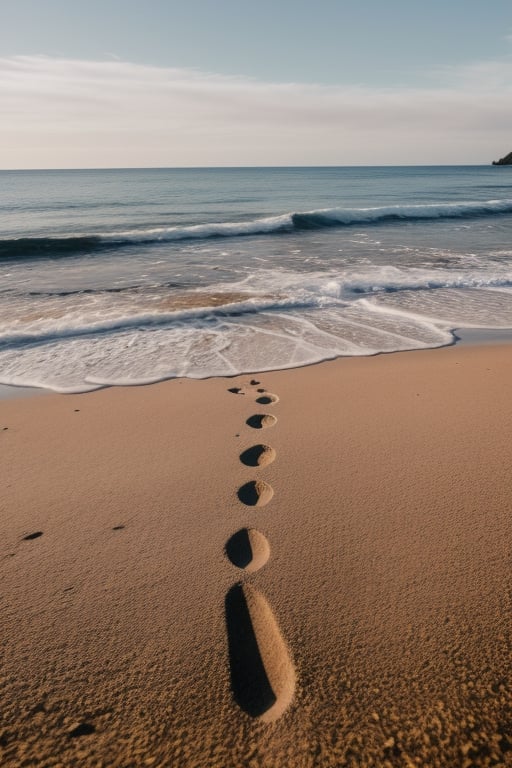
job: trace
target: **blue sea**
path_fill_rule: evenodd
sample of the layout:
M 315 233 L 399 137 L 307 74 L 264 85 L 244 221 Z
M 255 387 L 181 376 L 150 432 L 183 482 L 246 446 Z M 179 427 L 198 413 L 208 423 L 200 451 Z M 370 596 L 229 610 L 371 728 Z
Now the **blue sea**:
M 512 329 L 512 169 L 507 167 L 381 167 L 93 170 L 0 172 L 0 383 L 44 387 L 63 392 L 86 391 L 109 385 L 132 385 L 183 376 L 197 378 L 296 367 L 331 358 L 442 346 L 452 343 L 456 328 Z

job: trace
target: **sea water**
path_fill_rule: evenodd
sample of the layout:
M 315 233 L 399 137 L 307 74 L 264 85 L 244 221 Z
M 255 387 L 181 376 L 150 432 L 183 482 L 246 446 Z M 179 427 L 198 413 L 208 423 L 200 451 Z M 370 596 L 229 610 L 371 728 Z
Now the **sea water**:
M 64 392 L 86 391 L 108 385 L 130 385 L 181 376 L 198 378 L 294 367 L 337 357 L 443 346 L 453 342 L 456 327 L 512 329 L 512 171 L 509 167 L 471 167 L 171 169 L 44 171 L 0 172 L 0 383 L 45 387 Z

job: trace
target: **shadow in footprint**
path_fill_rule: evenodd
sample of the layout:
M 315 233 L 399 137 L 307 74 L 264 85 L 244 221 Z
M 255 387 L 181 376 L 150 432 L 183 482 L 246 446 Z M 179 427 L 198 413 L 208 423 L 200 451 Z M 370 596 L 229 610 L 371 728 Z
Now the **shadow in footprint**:
M 259 531 L 253 528 L 249 529 L 244 528 L 235 533 L 227 542 L 225 548 L 226 554 L 231 563 L 238 568 L 243 569 L 248 573 L 255 572 L 264 566 L 268 560 L 270 555 L 270 548 L 269 543 L 265 536 Z
M 237 494 L 240 501 L 249 506 L 264 506 L 272 499 L 274 492 L 272 486 L 262 480 L 254 480 L 256 481 L 251 481 L 239 488 Z
M 244 528 L 233 535 L 228 541 L 226 545 L 226 553 L 232 564 L 239 568 L 245 568 L 251 563 L 253 558 L 251 545 L 248 530 Z
M 232 692 L 235 700 L 240 707 L 252 717 L 258 717 L 262 715 L 274 705 L 277 700 L 268 679 L 260 652 L 243 589 L 241 584 L 237 584 L 228 591 L 225 601 L 226 622 L 227 628 Z
M 240 456 L 240 460 L 244 465 L 254 467 L 261 467 L 266 466 L 274 461 L 276 457 L 276 451 L 270 446 L 262 444 L 258 444 L 251 447 L 244 451 Z
M 273 426 L 277 422 L 277 418 L 275 416 L 268 414 L 256 414 L 249 417 L 246 422 L 247 425 L 255 429 L 260 429 L 267 428 Z
M 232 387 L 234 388 L 229 388 L 227 391 L 231 393 L 238 394 L 246 394 L 242 392 L 241 388 L 237 387 Z

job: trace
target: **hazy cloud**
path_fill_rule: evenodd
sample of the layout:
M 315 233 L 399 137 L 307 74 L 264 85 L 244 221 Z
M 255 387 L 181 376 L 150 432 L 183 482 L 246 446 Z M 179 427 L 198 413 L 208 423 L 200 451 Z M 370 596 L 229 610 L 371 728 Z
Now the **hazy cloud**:
M 191 70 L 145 66 L 115 60 L 101 61 L 66 60 L 39 56 L 0 57 L 0 168 L 67 167 L 261 165 L 448 163 L 484 163 L 511 150 L 510 127 L 512 123 L 512 60 L 484 62 L 438 72 L 437 88 L 380 88 L 313 85 L 297 83 L 270 83 Z

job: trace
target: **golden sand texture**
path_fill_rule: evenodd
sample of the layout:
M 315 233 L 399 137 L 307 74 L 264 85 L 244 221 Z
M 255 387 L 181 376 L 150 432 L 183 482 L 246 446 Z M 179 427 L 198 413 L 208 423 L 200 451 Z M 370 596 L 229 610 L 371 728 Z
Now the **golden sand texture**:
M 304 369 L 204 381 L 173 381 L 147 387 L 104 390 L 83 395 L 49 395 L 0 402 L 0 578 L 2 603 L 0 689 L 0 765 L 5 766 L 157 766 L 177 768 L 327 768 L 341 766 L 496 766 L 512 764 L 511 618 L 512 570 L 512 347 L 453 348 L 329 362 Z M 240 530 L 255 531 L 255 551 L 265 539 L 270 557 L 251 574 L 230 559 L 226 543 Z M 274 493 L 265 506 L 243 504 L 238 491 L 252 481 L 270 487 Z M 256 399 L 268 389 L 280 399 L 268 404 L 273 428 L 258 433 L 264 414 Z M 275 461 L 261 464 L 242 460 L 249 448 L 271 447 Z

